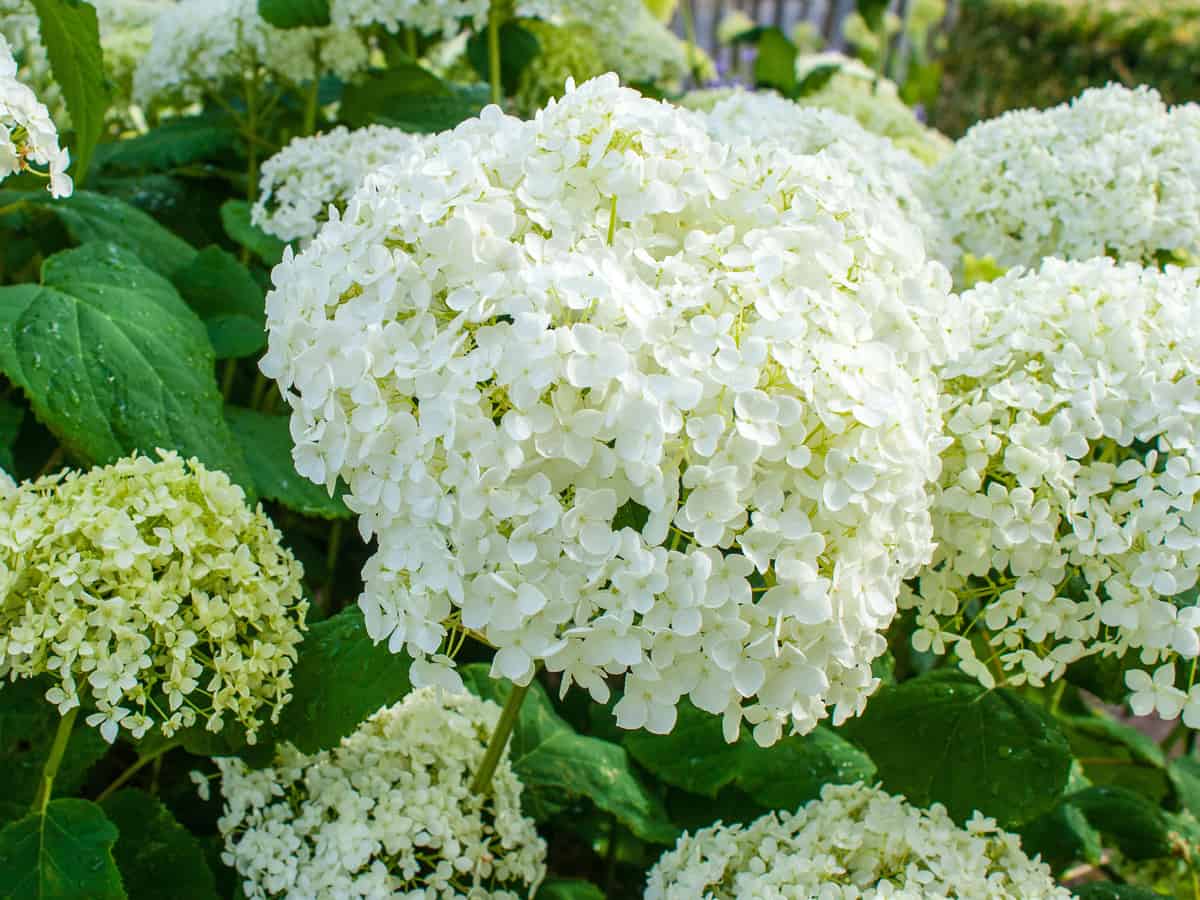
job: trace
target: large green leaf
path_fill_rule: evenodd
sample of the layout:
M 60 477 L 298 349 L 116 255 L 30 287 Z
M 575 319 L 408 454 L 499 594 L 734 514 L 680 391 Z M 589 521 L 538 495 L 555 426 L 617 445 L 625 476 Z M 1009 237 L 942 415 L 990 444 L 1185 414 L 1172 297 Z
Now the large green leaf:
M 1083 813 L 1091 824 L 1112 841 L 1126 855 L 1133 859 L 1148 859 L 1169 856 L 1172 851 L 1171 824 L 1160 807 L 1133 791 L 1117 787 L 1097 786 L 1070 795 L 1069 803 Z
M 120 836 L 112 852 L 129 900 L 160 900 L 169 893 L 171 900 L 217 900 L 218 896 L 212 871 L 208 865 L 203 848 L 196 838 L 183 827 L 162 803 L 141 790 L 124 789 L 107 798 L 101 805 L 109 820 L 115 824 Z
M 1088 779 L 1095 784 L 1122 786 L 1141 793 L 1157 803 L 1165 797 L 1170 789 L 1163 753 L 1156 743 L 1137 729 L 1098 714 L 1091 716 L 1064 716 L 1059 720 L 1074 755 L 1081 765 Z
M 220 207 L 220 217 L 226 232 L 231 239 L 254 254 L 267 266 L 274 266 L 280 262 L 286 244 L 282 241 L 252 224 L 250 206 L 246 201 L 236 200 L 228 200 Z
M 226 416 L 235 435 L 241 443 L 245 457 L 253 475 L 259 496 L 277 501 L 287 508 L 305 515 L 329 519 L 351 517 L 351 513 L 336 493 L 332 498 L 324 488 L 299 475 L 294 468 L 291 454 L 292 444 L 289 428 L 289 417 L 285 415 L 271 415 L 244 408 L 226 407 Z
M 844 784 L 873 781 L 876 768 L 865 753 L 827 728 L 819 728 L 805 736 L 789 736 L 770 748 L 760 748 L 745 729 L 733 745 L 724 741 L 720 717 L 710 715 L 685 702 L 679 707 L 677 724 L 669 735 L 655 735 L 642 731 L 629 732 L 623 743 L 639 763 L 667 783 L 691 792 L 713 797 L 722 789 L 733 784 L 765 808 L 793 809 L 818 796 L 822 785 L 829 783 Z
M 955 670 L 936 670 L 896 685 L 882 688 L 871 700 L 862 716 L 843 725 L 843 733 L 865 748 L 877 766 L 883 786 L 922 807 L 941 801 L 957 821 L 965 821 L 976 809 L 999 820 L 1004 827 L 1016 827 L 1053 808 L 1068 783 L 1072 755 L 1066 739 L 1050 716 L 1008 689 L 987 690 L 973 679 Z
M 515 21 L 503 22 L 498 30 L 501 79 L 504 95 L 509 96 L 516 93 L 522 73 L 539 54 L 541 48 L 536 36 Z M 481 29 L 471 37 L 467 44 L 467 58 L 482 81 L 488 81 L 490 77 L 490 57 L 487 32 Z
M 0 398 L 0 468 L 15 477 L 15 469 L 12 448 L 17 438 L 24 415 L 24 409 L 9 400 Z
M 0 686 L 0 768 L 4 787 L 0 794 L 0 820 L 20 819 L 28 812 L 41 781 L 42 770 L 61 719 L 58 710 L 43 697 L 48 686 L 43 678 L 6 683 Z M 110 748 L 96 730 L 80 725 L 73 729 L 54 782 L 54 795 L 70 794 L 81 786 L 88 771 Z
M 255 355 L 266 346 L 264 292 L 249 271 L 232 255 L 216 246 L 210 246 L 199 252 L 191 262 L 172 276 L 172 280 L 181 295 L 204 322 L 217 359 L 240 358 Z
M 0 287 L 0 370 L 24 390 L 35 413 L 73 455 L 87 462 L 104 465 L 137 450 L 152 455 L 158 448 L 173 449 L 223 471 L 253 495 L 253 483 L 240 450 L 222 415 L 222 399 L 215 383 L 213 354 L 204 326 L 167 281 L 139 263 L 135 256 L 111 244 L 93 244 L 51 256 L 43 266 L 43 284 Z
M 118 837 L 118 831 L 96 804 L 80 799 L 54 799 L 48 805 L 43 816 L 34 812 L 0 830 L 0 897 L 13 900 L 122 900 L 125 896 L 111 850 Z
M 777 27 L 768 27 L 763 29 L 758 39 L 758 51 L 754 66 L 754 78 L 757 85 L 773 88 L 785 94 L 791 94 L 797 86 L 796 66 L 797 48 Z
M 340 109 L 340 117 L 354 128 L 372 124 L 384 124 L 410 131 L 430 133 L 452 128 L 464 120 L 477 114 L 488 101 L 487 85 L 464 89 L 449 84 L 410 60 L 399 63 L 382 72 L 376 72 L 345 90 Z
M 69 111 L 74 131 L 73 160 L 75 177 L 81 182 L 86 175 L 91 156 L 102 131 L 110 97 L 103 64 L 96 11 L 93 6 L 80 0 L 31 0 L 38 15 L 42 43 L 45 47 L 54 77 Z
M 1192 756 L 1183 756 L 1172 760 L 1168 768 L 1168 774 L 1180 806 L 1195 816 L 1200 820 L 1200 760 Z
M 511 765 L 525 787 L 524 803 L 532 816 L 541 822 L 565 810 L 573 798 L 587 798 L 601 809 L 612 814 L 638 837 L 654 843 L 671 843 L 678 837 L 678 830 L 669 822 L 661 805 L 641 784 L 632 770 L 625 750 L 617 745 L 597 738 L 577 734 L 557 713 L 545 691 L 536 682 L 525 697 L 509 747 Z M 487 664 L 472 664 L 461 669 L 467 687 L 479 696 L 503 705 L 512 687 L 509 683 L 490 679 Z
M 330 10 L 328 0 L 258 0 L 258 10 L 263 19 L 272 25 L 281 28 L 308 27 L 322 27 L 330 24 Z
M 541 886 L 536 895 L 536 900 L 605 900 L 605 894 L 600 888 L 590 882 L 576 879 L 551 879 Z
M 159 171 L 210 158 L 232 148 L 237 138 L 237 131 L 229 122 L 206 115 L 172 118 L 144 134 L 99 145 L 95 155 L 97 167 L 141 171 Z

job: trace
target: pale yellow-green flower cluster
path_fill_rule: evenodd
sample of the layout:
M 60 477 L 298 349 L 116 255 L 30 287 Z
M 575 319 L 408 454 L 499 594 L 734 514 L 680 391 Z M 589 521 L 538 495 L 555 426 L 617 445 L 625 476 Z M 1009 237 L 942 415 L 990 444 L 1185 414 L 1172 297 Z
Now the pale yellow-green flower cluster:
M 514 98 L 515 106 L 523 115 L 531 116 L 551 99 L 562 97 L 568 77 L 579 83 L 602 74 L 606 71 L 591 30 L 585 25 L 574 23 L 559 25 L 536 19 L 524 19 L 519 23 L 536 38 L 539 44 L 539 52 L 522 71 Z
M 85 701 L 96 709 L 86 720 L 112 742 L 122 727 L 139 739 L 155 726 L 166 736 L 200 722 L 215 733 L 230 719 L 243 725 L 252 743 L 265 715 L 274 719 L 290 697 L 291 673 L 307 607 L 301 592 L 302 570 L 263 511 L 248 508 L 243 492 L 224 474 L 164 452 L 159 461 L 137 456 L 101 468 L 46 477 L 0 494 L 0 680 L 50 675 L 54 683 L 46 696 L 64 714 Z

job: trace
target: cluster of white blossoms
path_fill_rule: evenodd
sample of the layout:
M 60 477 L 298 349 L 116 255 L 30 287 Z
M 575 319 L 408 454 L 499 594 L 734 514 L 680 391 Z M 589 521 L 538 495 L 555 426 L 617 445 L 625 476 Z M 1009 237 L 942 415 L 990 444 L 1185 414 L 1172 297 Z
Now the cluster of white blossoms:
M 744 716 L 767 745 L 789 725 L 806 732 L 831 711 L 837 722 L 859 712 L 878 683 L 871 672 L 901 586 L 932 554 L 929 483 L 937 476 L 942 443 L 931 359 L 945 353 L 936 333 L 949 297 L 946 269 L 924 261 L 920 238 L 893 208 L 872 202 L 836 163 L 767 146 L 714 142 L 700 116 L 622 88 L 610 73 L 571 90 L 526 122 L 495 109 L 422 143 L 399 164 L 375 173 L 300 255 L 286 254 L 267 299 L 269 349 L 261 369 L 278 381 L 291 408 L 295 463 L 301 474 L 328 485 L 343 477 L 364 538 L 379 537 L 360 600 L 371 636 L 413 656 L 415 679 L 453 685 L 446 649 L 466 629 L 496 646 L 492 673 L 526 684 L 540 663 L 605 700 L 607 675 L 628 673 L 616 714 L 621 727 L 670 731 L 681 696 L 724 718 L 731 741 Z
M 1168 109 L 1154 89 L 1113 86 L 1088 90 L 1072 102 L 1044 110 L 1017 110 L 973 126 L 935 170 L 931 182 L 932 197 L 961 253 L 993 257 L 1002 267 L 1037 266 L 1045 256 L 1082 260 L 1107 255 L 1122 261 L 1154 264 L 1165 254 L 1196 254 L 1200 247 L 1200 106 L 1189 104 Z
M 1179 596 L 1195 587 L 1200 561 L 1200 269 L 1155 269 L 1100 258 L 1081 263 L 1047 259 L 1038 272 L 1013 272 L 963 295 L 971 320 L 971 349 L 942 368 L 946 424 L 954 443 L 943 455 L 941 490 L 934 511 L 938 553 L 901 602 L 917 609 L 917 648 L 956 652 L 963 668 L 989 686 L 995 681 L 989 662 L 1011 683 L 1041 683 L 1061 676 L 1067 664 L 1087 655 L 1140 651 L 1142 664 L 1163 663 L 1159 686 L 1173 673 L 1172 659 L 1200 656 L 1200 608 Z M 1144 694 L 1151 678 L 1131 671 L 1130 687 Z M 985 638 L 992 659 L 982 658 L 971 637 Z M 1178 716 L 1181 706 L 1162 701 L 1161 712 Z M 1200 687 L 1192 698 L 1200 714 Z
M 940 222 L 927 207 L 923 199 L 928 171 L 924 164 L 886 138 L 867 131 L 852 118 L 832 110 L 802 106 L 773 92 L 739 90 L 715 103 L 707 114 L 708 130 L 714 138 L 728 143 L 773 141 L 798 154 L 820 154 L 833 159 L 855 176 L 863 190 L 877 202 L 898 204 L 905 215 L 924 237 L 928 253 L 936 259 L 943 255 Z
M 258 14 L 258 0 L 182 0 L 169 6 L 156 20 L 150 49 L 139 64 L 133 78 L 134 101 L 141 105 L 192 103 L 232 86 L 267 77 L 294 84 L 310 81 L 328 72 L 348 81 L 368 67 L 368 47 L 356 31 L 339 27 L 278 29 L 270 25 Z
M 486 23 L 491 0 L 333 0 L 330 4 L 330 19 L 333 26 L 339 28 L 362 28 L 378 25 L 393 33 L 402 28 L 412 29 L 425 34 L 452 37 L 461 31 L 464 23 L 478 28 Z
M 128 102 L 132 96 L 133 77 L 139 62 L 149 51 L 153 41 L 154 24 L 160 15 L 175 6 L 174 0 L 88 0 L 96 8 L 105 70 L 118 89 L 119 99 Z
M 45 105 L 40 102 L 29 87 L 17 80 L 17 65 L 6 37 L 0 34 L 0 182 L 10 175 L 25 171 L 41 172 L 44 167 L 48 180 L 48 188 L 54 197 L 68 197 L 73 191 L 72 179 L 65 173 L 69 162 L 69 152 L 59 146 L 57 130 Z M 31 163 L 38 165 L 37 169 L 31 168 Z
M 12 52 L 19 62 L 18 75 L 21 81 L 30 86 L 50 111 L 51 117 L 65 129 L 69 127 L 70 121 L 60 87 L 54 77 L 47 50 L 41 39 L 39 18 L 31 0 L 0 0 L 0 35 L 6 38 Z
M 389 163 L 398 161 L 422 140 L 421 136 L 384 126 L 370 126 L 352 131 L 339 126 L 326 134 L 295 139 L 262 165 L 259 198 L 252 210 L 252 223 L 284 241 L 311 239 L 323 224 L 331 205 L 341 210 L 367 174 Z
M 796 897 L 838 900 L 945 900 L 964 897 L 973 900 L 1069 900 L 1072 892 L 1055 884 L 1048 866 L 1022 852 L 1019 837 L 999 829 L 994 820 L 976 814 L 961 828 L 938 803 L 925 810 L 910 805 L 905 799 L 862 784 L 824 786 L 820 799 L 811 801 L 794 814 L 770 812 L 747 826 L 718 824 L 685 836 L 651 869 L 644 900 L 731 900 Z
M 301 592 L 301 569 L 264 513 L 247 508 L 243 492 L 224 475 L 166 453 L 159 462 L 135 456 L 106 467 L 45 477 L 0 497 L 0 680 L 49 675 L 54 683 L 46 696 L 63 714 L 79 705 L 85 692 L 98 710 L 86 718 L 111 742 L 122 727 L 138 740 L 156 726 L 167 736 L 201 721 L 209 731 L 220 731 L 227 718 L 243 724 L 252 742 L 266 709 L 273 720 L 290 697 L 291 673 L 307 607 Z
M 274 766 L 253 771 L 237 758 L 217 758 L 225 807 L 218 824 L 225 841 L 223 861 L 241 873 L 247 898 L 425 898 L 487 900 L 517 900 L 531 896 L 545 875 L 545 847 L 532 821 L 521 814 L 522 786 L 504 752 L 485 797 L 471 792 L 470 785 L 499 717 L 499 706 L 470 695 L 446 695 L 432 687 L 411 692 L 403 701 L 370 717 L 334 749 L 307 756 L 286 743 L 280 746 Z

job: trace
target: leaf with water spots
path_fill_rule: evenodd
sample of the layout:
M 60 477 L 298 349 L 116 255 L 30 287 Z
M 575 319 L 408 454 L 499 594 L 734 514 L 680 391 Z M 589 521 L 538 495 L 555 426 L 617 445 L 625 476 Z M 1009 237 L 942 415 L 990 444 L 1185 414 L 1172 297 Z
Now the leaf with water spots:
M 96 804 L 80 799 L 54 799 L 48 804 L 44 815 L 36 812 L 6 826 L 0 833 L 0 897 L 13 900 L 121 900 L 126 897 L 112 854 L 112 848 L 118 837 L 117 829 Z

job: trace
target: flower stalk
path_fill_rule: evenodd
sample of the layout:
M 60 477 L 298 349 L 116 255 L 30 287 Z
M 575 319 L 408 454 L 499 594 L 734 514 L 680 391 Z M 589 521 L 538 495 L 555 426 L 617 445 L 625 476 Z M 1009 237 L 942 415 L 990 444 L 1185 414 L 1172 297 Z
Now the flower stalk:
M 530 688 L 529 684 L 523 685 L 513 684 L 483 758 L 470 786 L 471 793 L 479 798 L 485 796 L 490 787 L 491 780 L 517 721 L 522 703 Z
M 79 709 L 76 705 L 63 715 L 60 719 L 50 751 L 43 768 L 41 780 L 32 807 L 33 811 L 40 815 L 44 815 L 52 794 L 53 785 L 66 750 Z

